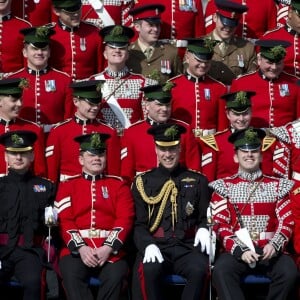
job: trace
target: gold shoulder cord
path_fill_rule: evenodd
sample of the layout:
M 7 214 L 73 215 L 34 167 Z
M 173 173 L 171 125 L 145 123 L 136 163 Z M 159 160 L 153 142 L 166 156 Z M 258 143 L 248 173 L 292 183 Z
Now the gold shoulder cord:
M 171 193 L 171 195 L 170 199 L 172 206 L 172 226 L 174 231 L 174 226 L 177 221 L 177 204 L 176 200 L 178 192 L 174 182 L 170 179 L 164 184 L 161 190 L 158 195 L 148 197 L 145 192 L 143 183 L 142 178 L 141 176 L 138 176 L 136 181 L 136 185 L 139 192 L 143 200 L 149 205 L 153 205 L 158 203 L 161 202 L 158 213 L 154 222 L 151 228 L 150 227 L 150 232 L 154 232 L 158 227 L 161 221 L 166 204 L 168 199 Z M 151 214 L 149 210 L 149 219 L 150 221 Z

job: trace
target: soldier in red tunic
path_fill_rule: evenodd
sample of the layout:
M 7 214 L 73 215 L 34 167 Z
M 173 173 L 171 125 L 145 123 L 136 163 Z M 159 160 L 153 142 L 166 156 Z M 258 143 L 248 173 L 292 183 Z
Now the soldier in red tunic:
M 57 123 L 62 121 L 72 116 L 74 111 L 72 91 L 70 87 L 71 79 L 69 75 L 48 66 L 48 60 L 50 56 L 50 46 L 49 48 L 50 36 L 55 32 L 46 26 L 23 29 L 22 32 L 24 36 L 24 45 L 23 54 L 27 61 L 27 67 L 20 70 L 10 75 L 9 77 L 16 78 L 26 78 L 30 88 L 23 90 L 23 106 L 19 115 L 28 120 L 35 122 L 43 127 L 44 132 L 49 132 L 52 127 Z
M 51 65 L 56 68 L 69 74 L 73 80 L 88 78 L 92 75 L 101 71 L 103 67 L 102 46 L 102 42 L 100 37 L 98 28 L 90 24 L 80 21 L 81 13 L 81 0 L 52 0 L 55 12 L 58 17 L 58 21 L 54 27 L 55 33 L 52 37 L 51 52 Z
M 243 38 L 255 41 L 255 40 L 260 38 L 265 32 L 274 28 L 277 26 L 277 8 L 274 0 L 265 0 L 258 4 L 256 0 L 234 0 L 233 2 L 245 5 L 248 7 L 248 11 L 244 13 L 240 21 L 236 31 L 237 35 Z M 206 33 L 210 33 L 214 29 L 215 25 L 213 21 L 213 16 L 216 12 L 217 8 L 214 0 L 209 0 L 206 7 L 205 16 L 205 21 Z
M 284 67 L 284 58 L 286 54 L 285 48 L 289 46 L 289 42 L 281 40 L 267 40 L 261 39 L 255 43 L 260 47 L 260 51 L 258 55 L 258 62 L 259 68 L 257 71 L 241 76 L 233 81 L 230 90 L 234 92 L 242 90 L 247 90 L 251 83 L 251 89 L 257 93 L 252 98 L 252 116 L 251 125 L 260 128 L 268 128 L 281 126 L 296 119 L 300 116 L 300 89 L 297 84 L 298 78 L 283 71 Z
M 41 26 L 45 24 L 50 23 L 52 19 L 52 4 L 51 0 L 12 0 L 12 5 L 11 9 L 13 14 L 16 16 L 28 21 L 34 26 Z
M 96 118 L 99 111 L 102 97 L 101 90 L 101 81 L 97 80 L 86 80 L 72 84 L 74 100 L 73 99 L 76 110 L 75 115 L 71 118 L 64 121 L 52 128 L 47 140 L 46 155 L 48 171 L 48 177 L 55 182 L 62 181 L 80 174 L 81 168 L 78 159 L 78 145 L 74 140 L 74 136 L 96 132 L 105 133 L 111 135 L 107 142 L 108 153 L 107 156 L 107 173 L 114 175 L 119 175 L 120 169 L 120 144 L 119 139 L 115 130 Z
M 189 39 L 185 58 L 186 66 L 186 73 L 170 79 L 174 86 L 171 91 L 172 95 L 172 117 L 184 121 L 190 125 L 196 138 L 204 135 L 213 134 L 217 131 L 225 129 L 228 125 L 225 112 L 224 102 L 219 98 L 228 91 L 223 83 L 219 82 L 208 75 L 211 64 L 211 60 L 214 52 L 215 41 L 199 38 Z
M 80 144 L 79 154 L 79 162 L 82 167 L 82 175 L 60 184 L 56 198 L 55 205 L 58 210 L 58 219 L 64 245 L 61 251 L 60 268 L 64 286 L 68 299 L 76 300 L 93 299 L 92 294 L 88 287 L 88 280 L 90 276 L 95 275 L 102 281 L 99 289 L 97 299 L 118 300 L 121 292 L 123 281 L 128 271 L 127 263 L 124 259 L 125 254 L 123 246 L 132 228 L 134 216 L 133 200 L 128 186 L 123 182 L 121 178 L 104 174 L 106 162 L 106 152 L 105 141 L 110 136 L 106 134 L 94 133 L 76 137 L 75 142 Z
M 291 5 L 289 7 L 286 21 L 284 25 L 276 28 L 266 33 L 263 37 L 263 39 L 280 40 L 285 40 L 291 44 L 286 48 L 286 55 L 284 59 L 284 70 L 288 73 L 292 74 L 299 77 L 300 73 L 300 30 L 299 26 L 300 22 L 300 5 L 299 1 L 291 1 Z
M 221 244 L 223 251 L 216 260 L 212 276 L 212 280 L 220 300 L 228 300 L 245 299 L 241 286 L 241 277 L 253 273 L 263 274 L 269 277 L 271 281 L 266 299 L 286 299 L 293 288 L 297 277 L 297 269 L 291 257 L 285 253 L 286 246 L 292 236 L 294 222 L 289 194 L 293 186 L 292 180 L 267 176 L 263 174 L 259 166 L 262 158 L 261 153 L 261 139 L 265 136 L 265 132 L 260 129 L 251 128 L 234 132 L 229 138 L 229 142 L 233 143 L 235 148 L 234 160 L 239 164 L 239 170 L 237 174 L 231 177 L 216 180 L 210 184 L 214 191 L 211 202 L 216 234 Z
M 107 26 L 116 25 L 120 25 L 129 26 L 131 23 L 131 18 L 129 14 L 130 9 L 134 6 L 134 0 L 93 0 L 95 1 L 87 0 L 82 0 L 82 20 L 90 23 L 96 25 L 100 29 Z
M 35 157 L 33 167 L 34 174 L 38 176 L 46 176 L 46 165 L 44 153 L 45 149 L 44 138 L 44 134 L 42 128 L 35 123 L 21 118 L 19 116 L 22 105 L 22 93 L 24 88 L 28 88 L 27 82 L 20 78 L 8 79 L 0 80 L 0 134 L 8 132 L 8 131 L 23 130 L 33 131 L 38 136 L 34 144 L 34 155 Z M 1 157 L 0 155 L 0 176 L 6 175 L 8 171 L 8 166 L 4 159 L 4 149 L 2 145 L 0 148 Z
M 167 82 L 167 86 L 157 85 L 145 87 L 142 89 L 145 94 L 145 109 L 147 113 L 147 119 L 134 124 L 124 131 L 124 135 L 121 139 L 121 176 L 131 183 L 135 175 L 153 168 L 157 167 L 158 163 L 155 148 L 155 144 L 152 137 L 146 131 L 152 126 L 150 125 L 167 123 L 178 124 L 186 128 L 186 133 L 181 135 L 181 151 L 180 160 L 183 165 L 194 170 L 200 170 L 200 153 L 194 136 L 189 125 L 182 121 L 170 118 L 171 112 L 171 94 L 170 90 L 171 86 Z
M 24 61 L 22 54 L 23 44 L 23 36 L 20 32 L 20 30 L 31 26 L 30 23 L 11 14 L 11 6 L 12 0 L 7 0 L 0 3 L 0 17 L 1 21 L 0 26 L 0 74 L 5 73 L 13 72 L 23 67 Z
M 252 114 L 251 105 L 251 100 L 254 96 L 256 92 L 248 91 L 238 91 L 240 92 L 229 93 L 222 96 L 222 97 L 226 102 L 226 114 L 230 124 L 230 127 L 213 135 L 204 136 L 196 140 L 200 143 L 200 147 L 202 151 L 202 173 L 207 176 L 208 180 L 210 181 L 234 175 L 238 170 L 238 165 L 234 160 L 234 150 L 231 143 L 228 141 L 228 137 L 234 132 L 238 130 L 242 130 L 248 128 L 250 123 Z M 268 136 L 264 138 L 262 150 L 263 160 L 261 167 L 264 173 L 268 175 L 273 175 L 273 151 L 276 139 Z
M 144 119 L 143 108 L 142 109 L 143 94 L 140 89 L 146 85 L 158 83 L 157 82 L 141 75 L 130 72 L 126 64 L 129 55 L 128 51 L 128 47 L 130 39 L 134 34 L 134 32 L 130 27 L 115 25 L 104 27 L 100 32 L 105 44 L 103 54 L 107 62 L 107 66 L 103 72 L 93 75 L 90 79 L 105 80 L 105 81 L 102 91 L 103 95 L 103 99 L 100 110 L 100 118 L 104 120 L 118 131 L 119 135 L 122 135 L 124 128 L 128 128 L 131 124 L 143 119 Z

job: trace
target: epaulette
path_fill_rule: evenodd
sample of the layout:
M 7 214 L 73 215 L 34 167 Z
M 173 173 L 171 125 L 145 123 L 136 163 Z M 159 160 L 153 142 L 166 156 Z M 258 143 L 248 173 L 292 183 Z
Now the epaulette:
M 279 27 L 276 27 L 272 29 L 265 32 L 264 35 L 265 36 L 268 38 L 266 35 L 269 33 L 275 32 L 282 28 L 283 27 L 277 26 Z
M 238 76 L 237 77 L 236 79 L 247 77 L 247 76 L 252 75 L 258 71 L 255 70 L 244 74 L 242 74 Z
M 190 126 L 188 123 L 182 120 L 173 118 L 170 118 L 168 122 L 170 123 L 174 121 L 180 123 L 178 124 L 182 124 L 186 126 Z
M 170 81 L 171 81 L 181 77 L 185 75 L 183 74 L 179 74 L 167 80 Z
M 34 125 L 39 128 L 42 128 L 42 126 L 34 122 L 33 121 L 18 117 L 18 119 L 31 124 Z
M 201 171 L 188 168 L 187 169 L 187 170 L 201 175 L 205 175 L 202 173 L 201 172 Z
M 272 136 L 268 135 L 263 139 L 262 146 L 262 152 L 266 151 L 267 150 L 271 147 L 276 140 L 276 138 Z
M 216 151 L 219 151 L 218 145 L 215 139 L 215 136 L 213 134 L 209 134 L 211 135 L 201 136 L 200 138 L 203 142 Z
M 73 118 L 70 118 L 66 119 L 57 123 L 52 127 L 55 128 L 56 128 L 62 125 L 71 121 L 72 119 Z
M 140 172 L 137 174 L 136 174 L 134 178 L 138 178 L 136 177 L 141 176 L 154 170 L 153 169 L 152 167 L 151 169 L 149 169 L 145 171 Z
M 6 73 L 5 74 L 3 77 L 6 78 L 11 77 L 9 76 L 15 75 L 25 70 L 25 68 L 22 68 L 14 72 Z
M 137 121 L 129 126 L 126 130 L 125 128 L 125 131 L 128 129 L 140 124 L 141 123 L 142 123 L 146 120 L 140 120 L 138 121 Z
M 206 74 L 205 77 L 207 77 L 211 79 L 213 81 L 218 83 L 222 85 L 226 88 L 226 85 L 222 82 L 212 77 L 208 74 Z
M 50 69 L 61 74 L 65 75 L 70 78 L 72 77 L 67 73 L 58 69 L 51 67 Z
M 99 118 L 98 119 L 97 117 L 96 122 L 103 124 L 102 125 L 107 127 L 113 130 L 117 130 L 116 129 L 106 122 L 106 121 Z

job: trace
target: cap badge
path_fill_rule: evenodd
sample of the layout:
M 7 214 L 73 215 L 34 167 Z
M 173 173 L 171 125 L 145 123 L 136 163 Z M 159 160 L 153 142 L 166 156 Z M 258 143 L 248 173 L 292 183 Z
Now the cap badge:
M 187 216 L 190 216 L 194 211 L 194 206 L 189 202 L 188 202 L 185 209 Z

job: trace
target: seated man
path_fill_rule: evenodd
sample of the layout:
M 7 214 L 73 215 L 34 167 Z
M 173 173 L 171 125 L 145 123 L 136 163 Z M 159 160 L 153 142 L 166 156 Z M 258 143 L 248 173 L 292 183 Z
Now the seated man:
M 252 272 L 261 273 L 270 277 L 271 281 L 268 293 L 267 299 L 286 299 L 294 284 L 297 276 L 297 269 L 291 257 L 284 253 L 287 244 L 291 238 L 294 224 L 289 193 L 293 185 L 292 181 L 264 175 L 259 166 L 262 158 L 261 151 L 262 140 L 265 136 L 265 132 L 260 129 L 247 128 L 233 133 L 229 138 L 235 149 L 234 160 L 239 163 L 239 170 L 236 175 L 213 181 L 210 185 L 214 190 L 212 197 L 212 204 L 216 233 L 224 250 L 216 260 L 212 277 L 213 284 L 216 288 L 219 300 L 241 300 L 245 299 L 240 283 L 241 277 Z
M 125 253 L 122 247 L 128 236 L 132 227 L 134 215 L 133 202 L 129 187 L 119 177 L 104 175 L 106 163 L 106 150 L 105 141 L 109 138 L 109 134 L 94 133 L 86 135 L 81 135 L 73 139 L 80 144 L 79 162 L 82 167 L 82 174 L 59 185 L 58 193 L 55 204 L 58 209 L 59 223 L 64 244 L 61 253 L 60 268 L 67 297 L 71 300 L 93 300 L 92 294 L 88 287 L 88 278 L 93 275 L 99 277 L 102 283 L 99 289 L 97 299 L 118 300 L 120 295 L 123 280 L 128 271 L 127 265 L 124 259 Z
M 31 131 L 20 130 L 8 132 L 0 136 L 0 144 L 5 147 L 5 159 L 9 167 L 9 171 L 8 175 L 0 178 L 0 199 L 1 203 L 0 210 L 0 285 L 9 279 L 14 275 L 22 285 L 23 289 L 23 300 L 39 300 L 41 296 L 41 278 L 45 255 L 41 242 L 48 231 L 43 221 L 45 208 L 54 202 L 54 187 L 52 183 L 45 179 L 34 175 L 30 170 L 31 165 L 34 159 L 33 148 L 37 135 Z
M 162 279 L 163 274 L 175 273 L 185 277 L 187 281 L 181 297 L 182 300 L 191 299 L 199 299 L 205 284 L 208 266 L 208 257 L 203 252 L 209 253 L 209 233 L 206 227 L 207 220 L 206 215 L 209 198 L 207 179 L 199 173 L 187 169 L 179 164 L 180 151 L 181 145 L 179 136 L 187 130 L 179 124 L 165 123 L 167 124 L 155 125 L 148 129 L 148 133 L 154 136 L 156 152 L 159 166 L 136 177 L 132 187 L 136 211 L 136 217 L 134 231 L 134 241 L 138 250 L 138 253 L 133 273 L 133 299 L 163 300 Z M 143 297 L 138 295 L 140 286 Z M 139 277 L 140 285 L 136 282 Z

